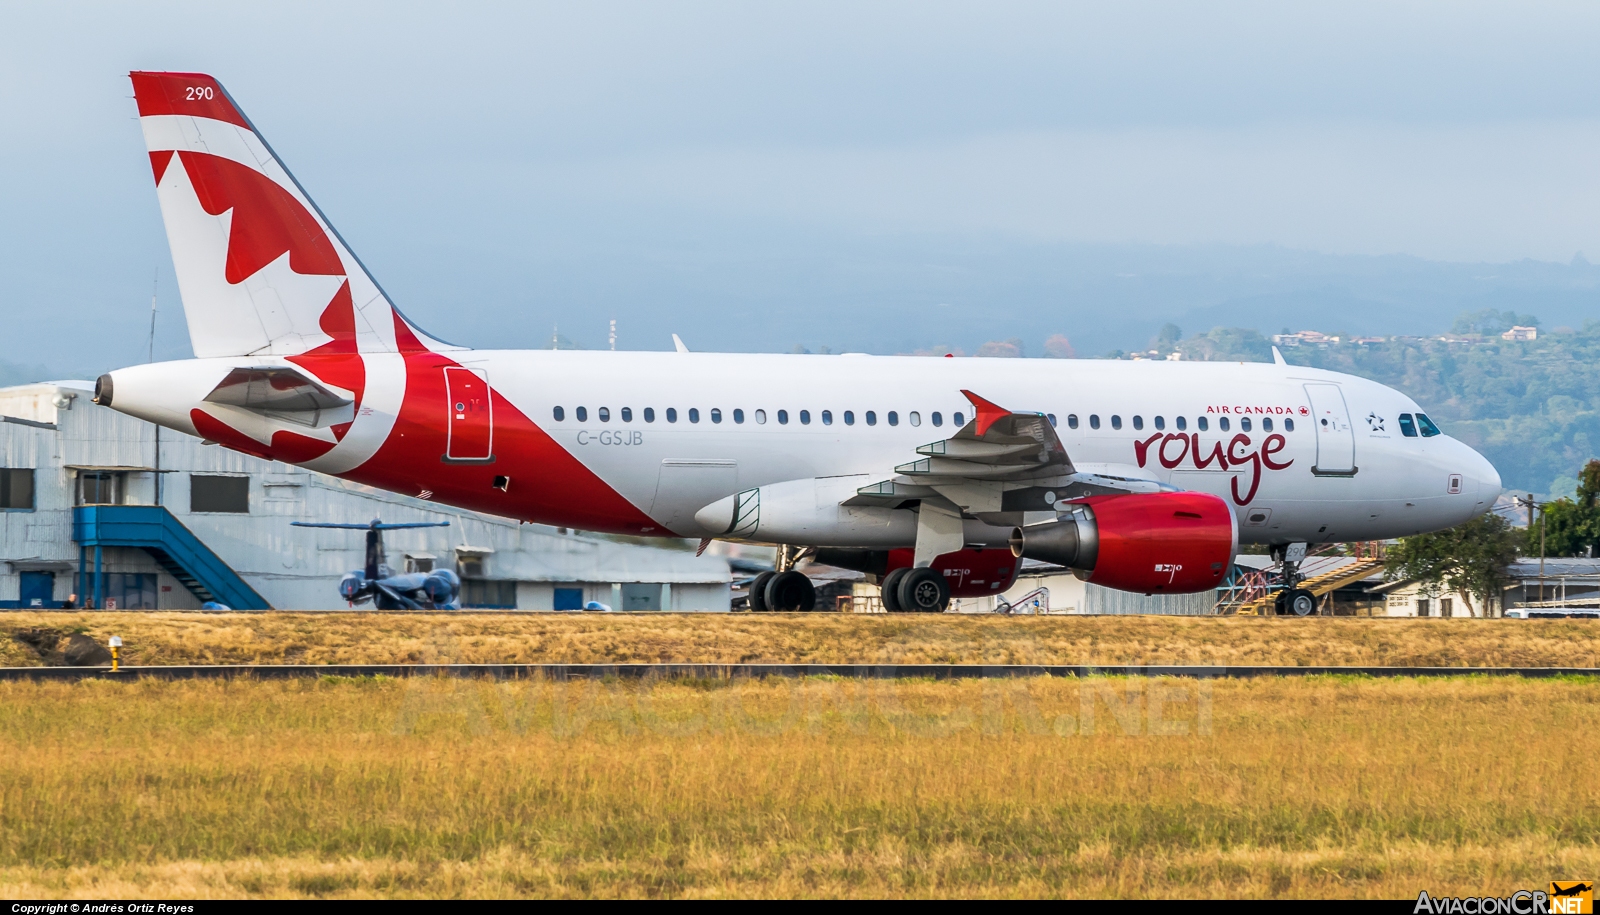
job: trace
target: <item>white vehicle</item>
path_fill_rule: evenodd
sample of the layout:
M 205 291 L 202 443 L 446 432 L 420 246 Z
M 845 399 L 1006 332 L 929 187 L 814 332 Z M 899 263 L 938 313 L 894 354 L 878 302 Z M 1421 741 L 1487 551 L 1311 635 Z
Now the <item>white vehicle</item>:
M 440 342 L 403 317 L 220 85 L 203 74 L 133 73 L 132 78 L 196 359 L 124 368 L 100 377 L 96 402 L 228 447 L 421 498 L 528 521 L 627 534 L 772 543 L 882 576 L 889 609 L 938 610 L 954 595 L 997 594 L 1014 580 L 1021 555 L 1058 563 L 1101 585 L 1143 592 L 1209 590 L 1226 575 L 1239 542 L 1283 545 L 1387 538 L 1450 527 L 1489 509 L 1501 489 L 1498 473 L 1479 453 L 1446 435 L 1403 393 L 1357 377 L 1282 364 L 1207 363 L 466 349 Z M 793 569 L 759 578 L 751 590 L 755 609 L 810 609 L 812 586 Z

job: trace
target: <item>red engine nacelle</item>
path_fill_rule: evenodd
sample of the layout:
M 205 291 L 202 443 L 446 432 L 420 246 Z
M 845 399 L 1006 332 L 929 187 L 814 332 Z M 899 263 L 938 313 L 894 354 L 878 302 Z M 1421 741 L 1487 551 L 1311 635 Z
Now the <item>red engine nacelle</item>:
M 1003 547 L 983 549 L 969 548 L 937 557 L 930 566 L 944 575 L 952 597 L 969 598 L 1001 593 L 1010 588 L 1015 579 L 1021 561 Z M 890 549 L 885 572 L 913 565 L 914 551 L 910 549 Z
M 1215 588 L 1228 573 L 1237 550 L 1237 526 L 1232 512 L 1221 498 L 1200 492 L 1174 492 L 1093 497 L 1072 503 L 1074 511 L 1062 520 L 1015 530 L 1012 539 L 1012 554 L 1068 566 L 1092 583 L 1122 590 L 1146 593 L 1189 593 Z

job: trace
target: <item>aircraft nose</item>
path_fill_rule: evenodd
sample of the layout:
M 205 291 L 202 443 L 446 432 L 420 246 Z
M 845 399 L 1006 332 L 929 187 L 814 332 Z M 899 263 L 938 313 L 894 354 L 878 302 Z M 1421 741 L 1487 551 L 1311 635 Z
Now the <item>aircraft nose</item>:
M 1503 490 L 1500 474 L 1490 461 L 1470 446 L 1462 444 L 1460 446 L 1465 453 L 1464 460 L 1466 475 L 1477 484 L 1477 496 L 1478 508 L 1481 512 L 1491 507 Z

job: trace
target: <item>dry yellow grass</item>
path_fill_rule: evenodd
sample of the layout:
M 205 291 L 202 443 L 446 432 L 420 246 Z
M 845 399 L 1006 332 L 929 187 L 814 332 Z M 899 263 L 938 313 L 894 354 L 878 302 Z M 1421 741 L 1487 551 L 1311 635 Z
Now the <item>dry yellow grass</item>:
M 524 615 L 309 613 L 218 614 L 78 611 L 0 613 L 0 667 L 40 664 L 35 653 L 9 636 L 31 627 L 86 631 L 103 641 L 113 633 L 124 638 L 128 664 L 244 663 L 411 663 L 654 662 L 1182 664 L 1536 666 L 1600 666 L 1600 624 L 1585 621 L 1440 619 L 1274 619 L 1139 617 L 1015 617 L 669 614 L 528 614 Z
M 1401 897 L 1507 891 L 1600 872 L 1597 708 L 1600 686 L 1585 680 L 1470 678 L 1419 681 L 1324 678 L 1206 683 L 1171 680 L 586 682 L 416 680 L 0 683 L 0 892 L 7 896 L 1154 896 Z

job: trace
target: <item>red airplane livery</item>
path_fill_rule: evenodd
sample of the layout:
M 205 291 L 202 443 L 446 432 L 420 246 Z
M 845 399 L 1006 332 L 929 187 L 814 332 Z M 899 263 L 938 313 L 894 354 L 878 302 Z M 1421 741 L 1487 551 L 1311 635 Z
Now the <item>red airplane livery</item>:
M 997 593 L 1011 585 L 1022 557 L 1057 563 L 1100 585 L 1143 593 L 1213 589 L 1227 575 L 1239 542 L 1284 545 L 1384 538 L 1449 527 L 1487 510 L 1500 491 L 1499 475 L 1481 455 L 1445 434 L 1405 394 L 1356 377 L 1284 364 L 1248 364 L 689 353 L 478 350 L 449 345 L 403 316 L 221 84 L 205 74 L 137 72 L 131 75 L 195 358 L 119 369 L 98 379 L 96 402 L 239 451 L 441 503 L 533 522 L 634 535 L 762 542 L 878 576 L 890 610 L 939 611 L 954 596 Z M 787 563 L 752 584 L 753 609 L 811 609 L 812 585 Z

